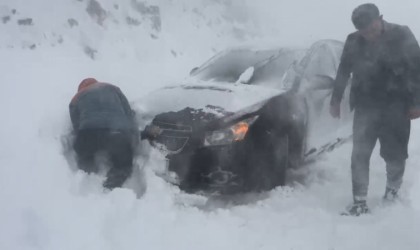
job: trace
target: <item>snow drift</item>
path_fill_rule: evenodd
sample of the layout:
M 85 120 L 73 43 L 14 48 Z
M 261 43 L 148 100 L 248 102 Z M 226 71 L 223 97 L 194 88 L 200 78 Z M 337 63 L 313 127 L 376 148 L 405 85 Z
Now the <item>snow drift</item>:
M 119 85 L 131 100 L 146 95 L 149 91 L 183 78 L 192 68 L 223 48 L 256 39 L 264 40 L 280 34 L 269 31 L 282 30 L 282 36 L 298 44 L 312 42 L 317 36 L 314 20 L 312 33 L 301 37 L 283 22 L 265 25 L 262 15 L 254 18 L 253 13 L 265 13 L 275 21 L 275 8 L 279 8 L 283 14 L 289 7 L 294 9 L 294 4 L 266 2 L 258 5 L 250 1 L 207 0 L 105 1 L 75 0 L 39 1 L 5 0 L 0 3 L 0 82 L 2 87 L 0 103 L 3 108 L 0 131 L 0 249 L 200 249 L 418 249 L 420 224 L 420 180 L 417 165 L 420 160 L 419 126 L 417 121 L 413 123 L 413 131 L 403 190 L 403 201 L 389 207 L 382 207 L 380 201 L 385 186 L 385 170 L 376 148 L 371 164 L 371 183 L 369 199 L 374 214 L 357 218 L 341 217 L 337 215 L 350 200 L 350 179 L 349 160 L 351 145 L 345 145 L 314 164 L 291 174 L 293 180 L 289 187 L 277 189 L 267 193 L 228 197 L 203 197 L 184 194 L 155 175 L 155 171 L 163 170 L 164 161 L 158 153 L 153 151 L 148 162 L 138 161 L 143 168 L 148 189 L 139 200 L 133 190 L 126 188 L 104 193 L 101 187 L 102 177 L 71 171 L 63 155 L 60 139 L 69 130 L 68 103 L 81 79 L 90 76 Z M 332 24 L 335 38 L 341 39 L 352 29 L 344 30 Z M 354 5 L 356 1 L 337 11 L 339 16 Z M 329 12 L 322 11 L 317 15 L 321 21 Z M 383 4 L 388 11 L 394 7 L 385 0 Z M 405 4 L 415 10 L 415 2 Z M 308 8 L 303 12 L 315 12 L 316 8 Z M 410 12 L 399 16 L 415 16 Z

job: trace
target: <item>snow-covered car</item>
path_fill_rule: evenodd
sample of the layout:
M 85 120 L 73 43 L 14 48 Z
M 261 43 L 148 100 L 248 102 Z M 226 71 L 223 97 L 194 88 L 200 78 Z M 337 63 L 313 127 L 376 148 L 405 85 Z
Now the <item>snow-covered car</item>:
M 135 103 L 135 107 L 142 116 L 152 118 L 142 132 L 143 138 L 147 138 L 152 145 L 162 150 L 168 161 L 168 171 L 176 174 L 180 188 L 188 192 L 205 191 L 216 191 L 224 193 L 267 190 L 286 183 L 286 169 L 299 167 L 307 157 L 319 153 L 320 146 L 330 141 L 327 137 L 337 125 L 327 114 L 328 102 L 343 46 L 341 42 L 330 40 L 323 40 L 313 44 L 309 50 L 301 50 L 281 48 L 258 50 L 247 48 L 232 49 L 221 52 L 191 72 L 191 76 L 181 84 L 162 88 L 151 93 L 145 98 Z

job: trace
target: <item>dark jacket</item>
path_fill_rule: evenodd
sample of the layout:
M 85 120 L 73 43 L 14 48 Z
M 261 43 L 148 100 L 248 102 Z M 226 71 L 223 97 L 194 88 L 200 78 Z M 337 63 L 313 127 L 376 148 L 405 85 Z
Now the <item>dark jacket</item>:
M 420 105 L 420 60 L 420 48 L 414 36 L 408 27 L 395 24 L 388 23 L 384 21 L 384 29 L 381 38 L 374 44 L 368 42 L 357 32 L 353 33 L 348 36 L 344 46 L 343 52 L 337 74 L 331 100 L 332 105 L 340 103 L 346 86 L 352 74 L 352 79 L 350 99 L 350 106 L 353 110 L 354 107 L 373 104 L 381 104 L 396 100 L 406 102 L 407 106 Z
M 76 132 L 83 129 L 102 129 L 125 130 L 135 130 L 135 125 L 134 114 L 126 98 L 119 88 L 113 85 L 104 83 L 99 83 L 97 82 L 83 88 L 80 88 L 78 93 L 74 97 L 69 105 L 70 115 L 74 130 Z

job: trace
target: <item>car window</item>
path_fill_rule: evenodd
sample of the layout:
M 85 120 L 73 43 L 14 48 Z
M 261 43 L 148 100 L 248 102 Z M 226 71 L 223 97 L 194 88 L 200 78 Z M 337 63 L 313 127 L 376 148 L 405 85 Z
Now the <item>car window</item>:
M 330 40 L 322 41 L 316 43 L 309 49 L 307 53 L 302 59 L 295 69 L 299 74 L 305 81 L 301 81 L 301 85 L 300 88 L 307 89 L 315 89 L 319 87 L 325 87 L 319 79 L 334 79 L 337 72 L 341 54 L 342 53 L 343 45 L 341 42 Z
M 293 88 L 299 91 L 313 90 L 316 89 L 324 90 L 327 88 L 332 88 L 332 82 L 336 75 L 343 47 L 343 43 L 333 40 L 324 40 L 313 44 L 299 62 L 295 62 L 290 65 L 283 77 L 281 85 L 285 89 L 289 89 Z

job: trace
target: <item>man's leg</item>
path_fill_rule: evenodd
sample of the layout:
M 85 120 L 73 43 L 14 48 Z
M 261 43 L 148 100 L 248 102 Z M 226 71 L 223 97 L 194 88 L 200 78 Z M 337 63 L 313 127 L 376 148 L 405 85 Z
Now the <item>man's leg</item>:
M 370 110 L 365 110 L 360 108 L 355 111 L 353 126 L 353 147 L 351 161 L 352 178 L 353 196 L 355 202 L 360 201 L 366 202 L 369 182 L 369 164 L 371 155 L 376 143 L 377 137 L 376 128 L 376 123 L 378 115 L 374 112 Z
M 112 189 L 117 187 L 121 187 L 123 184 L 132 173 L 134 152 L 133 151 L 131 134 L 129 132 L 121 131 L 112 131 L 109 133 L 109 137 L 107 145 L 107 150 L 111 164 L 110 170 L 107 175 L 107 178 L 103 185 L 105 188 Z
M 411 123 L 406 114 L 404 106 L 400 103 L 392 104 L 383 115 L 383 120 L 380 132 L 379 138 L 381 146 L 381 155 L 386 162 L 387 179 L 386 192 L 384 198 L 388 198 L 392 199 L 396 197 L 397 193 L 401 186 L 405 169 L 405 162 L 408 156 L 408 144 L 409 140 Z
M 387 182 L 384 197 L 384 199 L 390 200 L 394 200 L 397 196 L 403 180 L 403 177 L 405 169 L 405 160 L 402 160 L 398 161 L 387 161 L 386 164 L 387 178 Z
M 353 203 L 342 215 L 360 216 L 358 215 L 369 213 L 369 209 L 366 202 L 369 182 L 369 164 L 371 155 L 377 140 L 376 128 L 378 117 L 378 113 L 375 109 L 363 108 L 358 107 L 355 111 L 353 125 L 353 146 L 351 162 L 353 197 Z
M 94 158 L 96 150 L 96 142 L 95 131 L 91 130 L 82 130 L 77 133 L 74 145 L 74 149 L 76 153 L 78 168 L 88 173 L 95 172 L 97 171 L 95 165 Z

